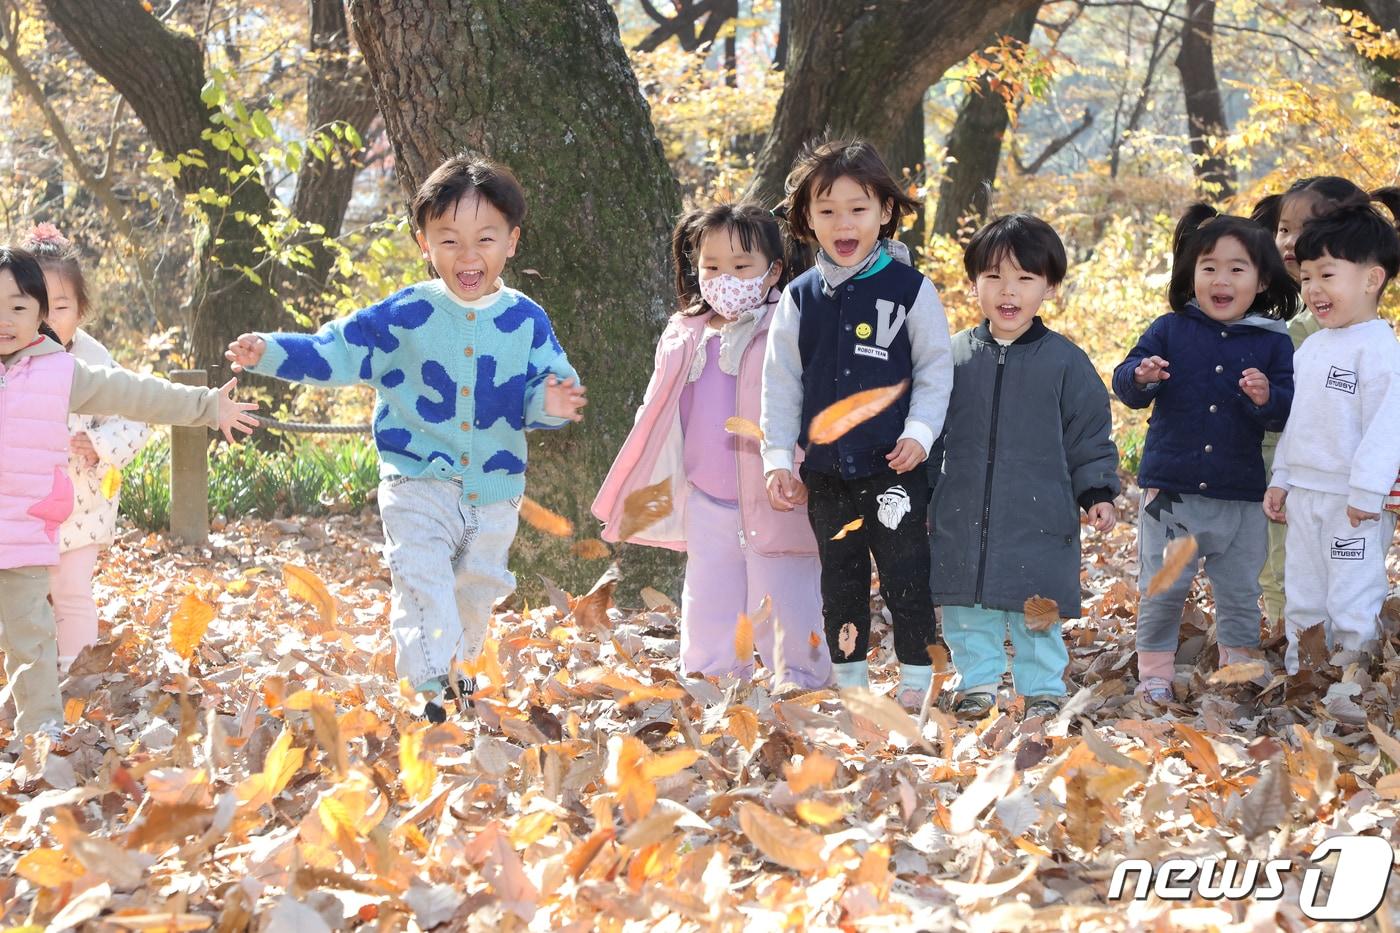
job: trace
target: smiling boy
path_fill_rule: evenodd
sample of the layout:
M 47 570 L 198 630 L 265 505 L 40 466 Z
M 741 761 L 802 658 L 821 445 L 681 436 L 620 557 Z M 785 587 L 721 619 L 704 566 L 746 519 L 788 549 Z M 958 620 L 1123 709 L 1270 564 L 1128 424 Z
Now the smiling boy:
M 315 335 L 277 333 L 243 334 L 225 354 L 237 367 L 286 380 L 323 385 L 371 384 L 377 391 L 373 430 L 382 465 L 378 496 L 393 587 L 390 624 L 396 642 L 398 675 L 430 697 L 423 714 L 434 723 L 445 720 L 443 700 L 475 689 L 465 678 L 451 687 L 453 660 L 473 660 L 483 644 L 493 603 L 515 587 L 507 562 L 525 486 L 526 430 L 559 427 L 580 419 L 585 396 L 541 306 L 499 279 L 507 260 L 514 255 L 526 206 L 521 186 L 506 168 L 465 154 L 449 158 L 426 179 L 411 202 L 417 242 L 437 277 L 408 287 L 374 305 L 324 325 Z
M 1296 392 L 1292 411 L 1279 445 L 1263 508 L 1272 521 L 1287 522 L 1285 581 L 1286 664 L 1290 673 L 1298 672 L 1300 632 L 1322 623 L 1330 649 L 1374 651 L 1381 632 L 1378 614 L 1388 591 L 1385 560 L 1397 517 L 1382 506 L 1400 468 L 1400 432 L 1395 425 L 1400 409 L 1400 348 L 1391 325 L 1377 317 L 1381 292 L 1400 270 L 1400 234 L 1368 205 L 1351 205 L 1306 223 L 1294 249 L 1301 268 L 1302 296 L 1323 328 L 1305 340 L 1295 356 Z

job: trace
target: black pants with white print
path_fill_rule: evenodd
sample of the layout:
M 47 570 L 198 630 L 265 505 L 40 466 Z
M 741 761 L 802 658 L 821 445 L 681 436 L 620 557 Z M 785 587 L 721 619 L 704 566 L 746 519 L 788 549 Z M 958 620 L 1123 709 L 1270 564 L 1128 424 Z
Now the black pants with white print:
M 865 660 L 869 647 L 870 621 L 869 596 L 872 554 L 879 573 L 880 592 L 892 615 L 896 656 L 902 664 L 929 666 L 928 646 L 935 639 L 935 619 L 929 583 L 930 545 L 925 521 L 929 494 L 927 472 L 922 466 L 901 475 L 891 471 L 852 481 L 835 475 L 802 469 L 800 476 L 809 489 L 808 516 L 816 537 L 820 561 L 825 631 L 832 662 L 845 663 Z M 853 651 L 842 651 L 840 633 L 847 624 L 853 625 L 857 634 Z M 863 522 L 839 540 L 831 539 L 857 518 Z

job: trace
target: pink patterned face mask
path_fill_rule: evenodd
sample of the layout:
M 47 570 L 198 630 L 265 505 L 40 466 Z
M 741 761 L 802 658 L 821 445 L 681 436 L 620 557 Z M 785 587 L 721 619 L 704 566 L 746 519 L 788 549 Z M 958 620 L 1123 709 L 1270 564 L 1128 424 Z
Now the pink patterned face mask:
M 768 290 L 763 281 L 774 266 L 770 263 L 769 268 L 754 278 L 742 279 L 730 274 L 724 274 L 711 278 L 702 278 L 699 282 L 701 296 L 713 311 L 728 321 L 734 320 L 742 313 L 758 307 L 763 302 Z

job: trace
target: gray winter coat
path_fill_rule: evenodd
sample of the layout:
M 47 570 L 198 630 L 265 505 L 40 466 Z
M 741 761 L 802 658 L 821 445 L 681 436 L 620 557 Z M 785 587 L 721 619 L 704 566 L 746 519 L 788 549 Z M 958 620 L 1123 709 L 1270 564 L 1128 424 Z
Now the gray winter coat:
M 1121 489 L 1117 475 L 1118 453 L 1112 440 L 1108 392 L 1086 354 L 1068 339 L 1046 328 L 1037 316 L 1030 329 L 1009 347 L 996 344 L 985 322 L 953 337 L 954 384 L 941 440 L 942 462 L 933 497 L 932 592 L 934 604 L 1021 611 L 1027 598 L 1038 595 L 1055 600 L 1064 619 L 1081 615 L 1079 510 L 1113 499 Z

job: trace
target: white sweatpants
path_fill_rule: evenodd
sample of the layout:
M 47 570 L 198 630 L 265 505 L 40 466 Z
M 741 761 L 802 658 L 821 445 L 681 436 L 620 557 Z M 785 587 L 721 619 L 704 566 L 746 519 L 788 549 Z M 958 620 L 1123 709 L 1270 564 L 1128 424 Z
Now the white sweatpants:
M 397 675 L 416 687 L 434 678 L 447 677 L 455 660 L 472 660 L 479 654 L 486 637 L 493 603 L 514 590 L 515 578 L 506 565 L 518 524 L 519 499 L 478 506 L 463 503 L 461 483 L 446 480 L 401 477 L 380 482 L 378 499 L 384 528 L 386 557 L 392 578 L 390 623 L 397 650 Z
M 1299 636 L 1302 631 L 1323 622 L 1329 649 L 1360 650 L 1379 639 L 1380 631 L 1379 613 L 1388 592 L 1385 558 L 1396 526 L 1396 513 L 1382 511 L 1379 520 L 1362 522 L 1354 529 L 1346 515 L 1347 496 L 1293 487 L 1286 500 L 1287 530 L 1285 572 L 1285 628 L 1287 640 L 1286 662 L 1288 673 L 1297 673 Z

